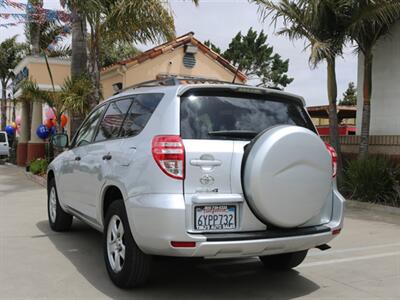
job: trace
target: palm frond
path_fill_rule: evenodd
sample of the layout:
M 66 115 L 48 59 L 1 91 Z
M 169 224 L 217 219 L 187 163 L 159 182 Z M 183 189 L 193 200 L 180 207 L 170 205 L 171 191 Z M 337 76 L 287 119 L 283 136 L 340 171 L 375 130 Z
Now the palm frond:
M 343 21 L 344 17 L 343 11 L 347 8 L 345 0 L 340 0 L 336 1 L 330 0 L 308 0 L 296 0 L 298 1 L 288 0 L 273 1 L 265 0 L 255 0 L 251 2 L 259 4 L 259 10 L 262 20 L 265 21 L 270 17 L 271 23 L 276 29 L 280 20 L 284 27 L 276 30 L 277 35 L 286 35 L 290 40 L 306 39 L 305 49 L 311 49 L 309 60 L 310 66 L 314 67 L 321 61 L 325 59 L 334 57 L 342 54 L 342 49 L 346 38 Z

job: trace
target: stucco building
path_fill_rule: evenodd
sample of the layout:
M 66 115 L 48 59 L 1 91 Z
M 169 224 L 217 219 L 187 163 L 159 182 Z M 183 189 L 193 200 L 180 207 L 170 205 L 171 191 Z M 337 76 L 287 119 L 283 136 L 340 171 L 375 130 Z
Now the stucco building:
M 221 56 L 214 52 L 208 47 L 195 38 L 193 32 L 188 33 L 173 40 L 151 49 L 139 55 L 104 68 L 101 73 L 101 79 L 103 94 L 105 99 L 112 95 L 120 87 L 125 88 L 141 82 L 173 75 L 188 76 L 222 80 L 231 82 L 236 74 L 236 82 L 243 83 L 246 81 L 246 76 L 240 72 L 236 73 L 236 68 Z
M 376 46 L 373 53 L 374 57 L 373 64 L 373 79 L 371 105 L 371 116 L 370 135 L 400 135 L 400 22 L 398 22 L 391 28 L 390 33 L 381 39 Z M 358 136 L 361 132 L 363 93 L 363 73 L 364 69 L 363 64 L 363 55 L 359 55 L 358 70 L 357 117 L 357 134 Z
M 20 116 L 21 121 L 17 152 L 17 164 L 23 165 L 39 157 L 43 157 L 45 153 L 45 149 L 44 142 L 36 134 L 36 130 L 43 121 L 44 110 L 47 104 L 40 101 L 36 101 L 30 102 L 20 99 L 21 93 L 21 83 L 28 78 L 36 83 L 41 90 L 52 90 L 53 88 L 45 60 L 43 57 L 27 56 L 20 62 L 14 70 L 15 78 L 13 82 L 14 98 L 18 99 L 16 107 L 16 116 Z M 48 62 L 53 76 L 54 88 L 57 92 L 60 90 L 64 80 L 70 76 L 70 59 L 48 58 Z
M 240 72 L 226 60 L 199 41 L 194 38 L 194 34 L 190 32 L 173 40 L 151 49 L 139 55 L 104 68 L 101 72 L 102 97 L 106 99 L 119 90 L 141 82 L 162 78 L 168 76 L 186 76 L 227 81 L 231 82 L 235 77 L 235 82 L 242 83 L 246 82 L 246 76 Z M 16 110 L 16 116 L 21 116 L 21 124 L 17 154 L 17 164 L 23 165 L 36 158 L 44 156 L 44 141 L 37 137 L 36 130 L 39 125 L 43 123 L 46 104 L 39 101 L 31 103 L 24 101 L 17 101 Z M 15 92 L 14 96 L 17 100 L 21 95 L 20 83 L 28 78 L 36 82 L 39 88 L 43 90 L 52 90 L 51 80 L 44 57 L 28 56 L 22 60 L 14 70 L 16 77 L 13 83 Z M 54 86 L 56 91 L 60 90 L 66 78 L 70 77 L 70 59 L 50 58 L 48 60 L 53 78 Z

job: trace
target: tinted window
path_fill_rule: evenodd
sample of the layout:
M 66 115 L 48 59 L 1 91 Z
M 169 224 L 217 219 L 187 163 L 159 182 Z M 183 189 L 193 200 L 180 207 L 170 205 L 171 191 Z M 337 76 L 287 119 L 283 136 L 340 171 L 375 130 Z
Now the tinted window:
M 315 131 L 310 119 L 301 105 L 291 101 L 280 101 L 277 99 L 268 99 L 267 96 L 247 94 L 227 93 L 218 92 L 211 95 L 206 94 L 202 95 L 193 95 L 182 97 L 181 106 L 181 134 L 183 138 L 192 139 L 233 139 L 233 136 L 224 136 L 217 133 L 224 132 L 251 132 L 258 133 L 272 126 L 284 124 L 301 126 Z
M 2 132 L 0 134 L 0 143 L 5 143 L 6 141 L 6 134 Z
M 78 133 L 76 137 L 74 142 L 74 146 L 79 146 L 87 144 L 91 142 L 93 137 L 95 133 L 96 127 L 99 122 L 102 115 L 107 105 L 103 105 L 90 114 L 88 118 L 84 123 Z
M 164 94 L 158 93 L 156 94 L 145 94 L 135 95 L 133 101 L 132 105 L 122 127 L 120 135 L 124 137 L 134 136 L 141 132 L 146 125 L 151 116 L 159 103 L 163 97 Z
M 120 101 L 111 102 L 105 113 L 103 118 L 100 124 L 98 132 L 96 136 L 95 141 L 102 141 L 104 140 L 118 137 L 121 127 L 121 126 L 124 121 L 126 115 L 132 102 L 131 99 L 118 100 Z

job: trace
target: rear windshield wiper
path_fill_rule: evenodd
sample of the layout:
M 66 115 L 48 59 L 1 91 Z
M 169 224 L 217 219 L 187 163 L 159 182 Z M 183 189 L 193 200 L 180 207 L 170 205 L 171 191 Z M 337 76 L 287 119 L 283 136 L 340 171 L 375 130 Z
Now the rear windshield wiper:
M 258 132 L 253 131 L 235 130 L 223 130 L 219 131 L 212 131 L 208 132 L 208 135 L 211 136 L 221 136 L 225 137 L 242 138 L 248 138 L 252 139 L 258 135 Z

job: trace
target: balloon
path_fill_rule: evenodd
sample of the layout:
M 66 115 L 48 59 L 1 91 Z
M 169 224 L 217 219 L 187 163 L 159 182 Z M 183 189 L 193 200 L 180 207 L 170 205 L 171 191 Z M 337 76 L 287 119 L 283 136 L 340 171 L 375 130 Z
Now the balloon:
M 68 117 L 66 115 L 62 114 L 61 117 L 61 126 L 63 129 L 66 125 L 68 121 Z
M 12 122 L 11 125 L 14 129 L 17 129 L 17 124 L 14 122 Z
M 15 128 L 11 125 L 7 125 L 5 129 L 8 135 L 10 136 L 14 135 L 15 131 Z
M 18 126 L 21 125 L 21 116 L 17 116 L 15 122 Z
M 45 115 L 47 119 L 55 119 L 56 117 L 54 112 L 52 108 L 49 107 L 45 112 Z
M 53 119 L 45 119 L 44 124 L 44 126 L 45 124 L 47 128 L 50 129 L 54 126 L 56 125 L 56 121 Z
M 55 135 L 57 132 L 56 126 L 52 126 L 50 129 L 50 135 Z
M 46 139 L 49 135 L 49 130 L 46 125 L 41 124 L 41 126 L 40 124 L 36 131 L 37 136 L 42 139 Z

